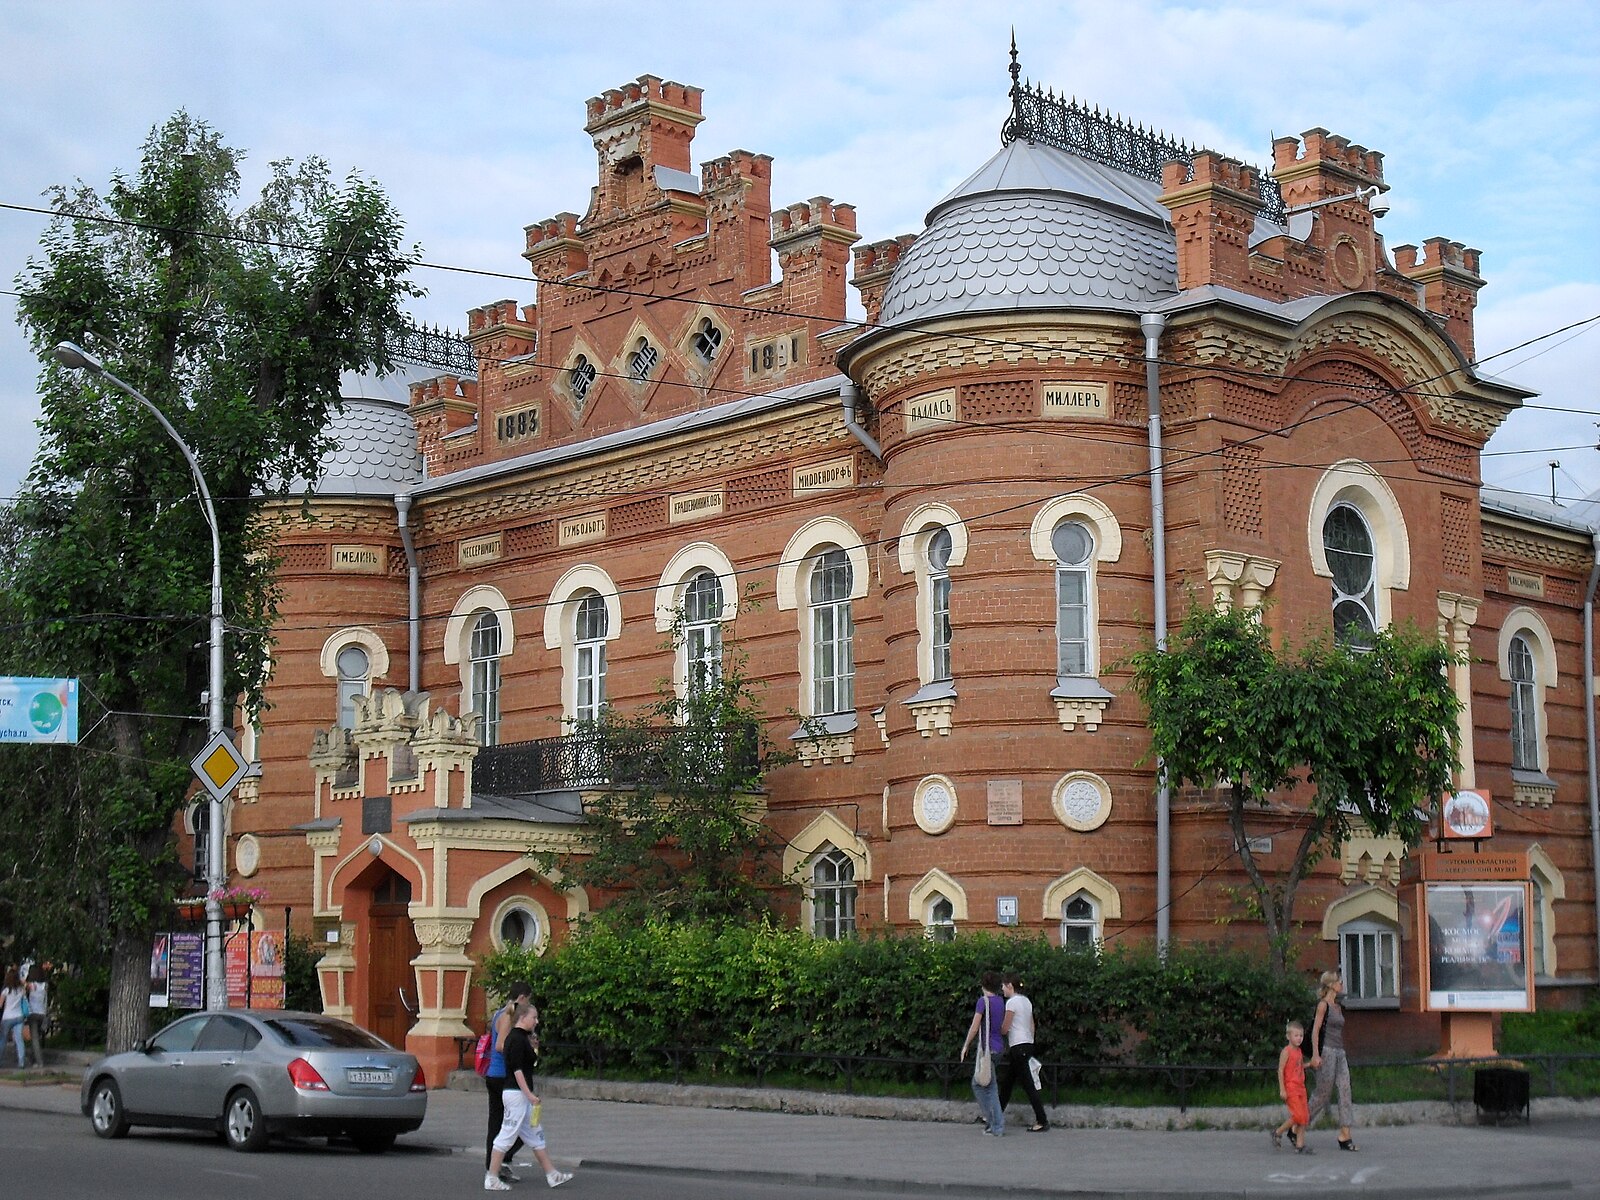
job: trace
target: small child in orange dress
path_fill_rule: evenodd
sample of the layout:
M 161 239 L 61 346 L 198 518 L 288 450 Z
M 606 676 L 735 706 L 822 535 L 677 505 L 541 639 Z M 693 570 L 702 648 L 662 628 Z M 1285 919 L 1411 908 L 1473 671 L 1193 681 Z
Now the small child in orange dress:
M 1280 1053 L 1278 1068 L 1278 1080 L 1280 1095 L 1287 1105 L 1288 1119 L 1270 1132 L 1274 1148 L 1280 1148 L 1283 1133 L 1287 1131 L 1292 1133 L 1292 1141 L 1298 1153 L 1313 1154 L 1313 1150 L 1305 1144 L 1305 1130 L 1310 1121 L 1305 1086 L 1303 1053 L 1301 1047 L 1304 1037 L 1304 1027 L 1300 1021 L 1290 1021 L 1286 1027 L 1287 1043 Z

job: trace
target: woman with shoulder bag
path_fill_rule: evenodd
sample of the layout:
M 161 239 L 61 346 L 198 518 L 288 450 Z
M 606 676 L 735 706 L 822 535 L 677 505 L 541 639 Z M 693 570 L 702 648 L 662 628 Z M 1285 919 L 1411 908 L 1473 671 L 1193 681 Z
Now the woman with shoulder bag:
M 976 1048 L 971 1086 L 986 1125 L 985 1134 L 999 1137 L 1004 1135 L 1004 1114 L 999 1105 L 997 1083 L 998 1064 L 1002 1053 L 1001 1028 L 1005 1018 L 1005 1007 L 1000 995 L 1000 975 L 994 971 L 985 971 L 981 978 L 981 994 L 962 1046 L 960 1058 L 964 1061 L 969 1047 L 975 1039 L 980 1039 Z

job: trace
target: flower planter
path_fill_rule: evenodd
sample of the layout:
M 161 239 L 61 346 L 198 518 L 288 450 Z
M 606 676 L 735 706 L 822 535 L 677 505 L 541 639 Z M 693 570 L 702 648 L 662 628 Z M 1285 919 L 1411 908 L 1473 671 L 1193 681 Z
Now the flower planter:
M 174 904 L 174 911 L 177 918 L 182 921 L 200 923 L 206 920 L 206 903 L 203 899 L 178 900 Z M 221 907 L 223 919 L 233 921 L 243 920 L 250 915 L 252 905 L 247 902 L 224 902 Z

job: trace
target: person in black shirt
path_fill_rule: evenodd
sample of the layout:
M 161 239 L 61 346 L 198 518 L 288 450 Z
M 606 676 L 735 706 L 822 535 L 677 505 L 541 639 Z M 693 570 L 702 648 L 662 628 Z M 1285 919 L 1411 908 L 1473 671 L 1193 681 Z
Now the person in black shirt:
M 518 1138 L 533 1151 L 550 1187 L 556 1187 L 572 1179 L 572 1174 L 557 1169 L 550 1158 L 539 1119 L 541 1106 L 540 1098 L 532 1090 L 531 1079 L 537 1060 L 537 1044 L 533 1032 L 538 1023 L 537 1009 L 529 1003 L 520 1003 L 515 1010 L 512 1029 L 505 1036 L 503 1049 L 506 1072 L 506 1087 L 502 1095 L 505 1114 L 500 1133 L 494 1140 L 494 1150 L 484 1182 L 485 1191 L 510 1190 L 510 1185 L 499 1177 L 507 1151 Z

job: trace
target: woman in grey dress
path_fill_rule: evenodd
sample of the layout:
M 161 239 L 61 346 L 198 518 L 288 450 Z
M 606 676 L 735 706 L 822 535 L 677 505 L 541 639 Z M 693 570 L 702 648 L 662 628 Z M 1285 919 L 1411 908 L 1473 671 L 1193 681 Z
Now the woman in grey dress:
M 1338 1089 L 1339 1148 L 1344 1151 L 1358 1151 L 1351 1134 L 1352 1106 L 1348 1065 L 1343 1041 L 1345 1014 L 1339 999 L 1344 990 L 1341 972 L 1333 970 L 1322 973 L 1319 982 L 1319 999 L 1312 1032 L 1313 1053 L 1310 1062 L 1316 1073 L 1315 1091 L 1309 1107 L 1309 1127 L 1314 1125 L 1328 1105 L 1335 1083 Z

